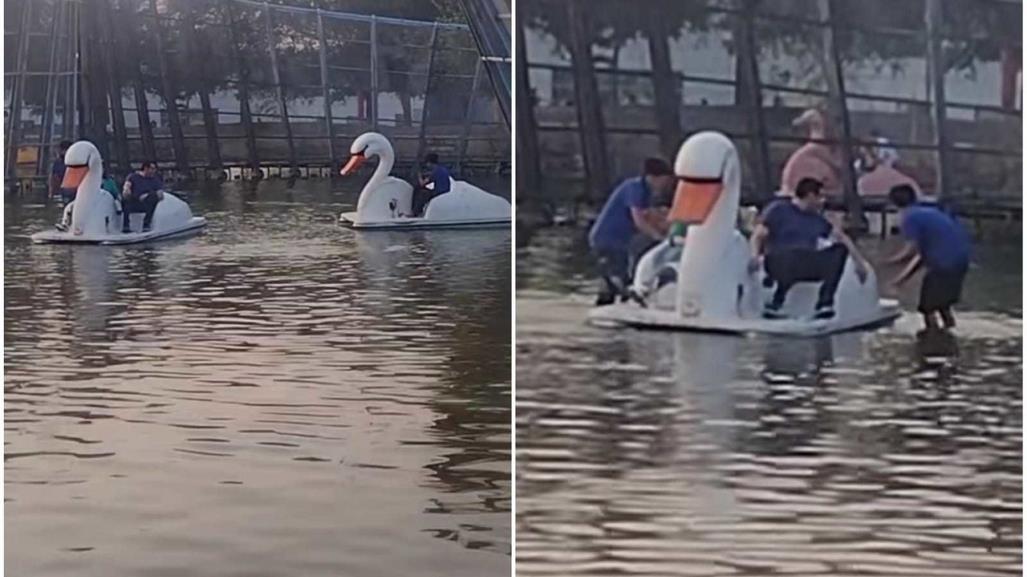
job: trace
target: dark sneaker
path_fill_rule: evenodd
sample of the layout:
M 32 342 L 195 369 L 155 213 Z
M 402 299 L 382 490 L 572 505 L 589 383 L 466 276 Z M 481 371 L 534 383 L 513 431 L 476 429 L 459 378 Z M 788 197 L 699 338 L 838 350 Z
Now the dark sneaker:
M 61 222 L 62 223 L 57 223 L 55 226 L 56 229 L 62 232 L 67 232 L 68 228 L 68 227 L 65 223 Z
M 129 228 L 123 228 L 122 231 L 123 234 L 128 234 L 132 233 L 132 230 Z
M 822 320 L 831 319 L 835 317 L 835 312 L 832 306 L 821 306 L 816 309 L 813 319 L 818 320 Z
M 763 315 L 763 319 L 774 320 L 779 320 L 787 317 L 780 311 L 780 307 L 776 307 L 771 305 L 764 306 Z
M 643 308 L 647 308 L 647 303 L 644 297 L 640 295 L 630 287 L 627 291 L 627 295 L 628 299 L 634 302 Z
M 147 233 L 151 231 L 152 229 L 152 225 L 144 225 L 142 229 L 143 234 L 144 233 Z

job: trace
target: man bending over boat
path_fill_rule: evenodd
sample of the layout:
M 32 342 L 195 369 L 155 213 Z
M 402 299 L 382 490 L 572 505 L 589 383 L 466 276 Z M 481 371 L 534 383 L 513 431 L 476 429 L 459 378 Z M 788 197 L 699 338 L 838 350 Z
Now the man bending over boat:
M 762 262 L 768 277 L 776 286 L 772 299 L 764 308 L 764 317 L 770 319 L 783 319 L 781 309 L 791 287 L 800 282 L 821 282 L 814 315 L 817 320 L 834 318 L 834 299 L 848 255 L 853 256 L 861 283 L 867 277 L 869 266 L 848 236 L 838 227 L 831 224 L 821 213 L 824 202 L 823 184 L 814 178 L 804 178 L 799 181 L 791 198 L 778 200 L 770 204 L 764 212 L 750 239 L 752 254 L 749 270 L 755 272 Z
M 414 216 L 423 216 L 423 212 L 427 205 L 433 198 L 450 191 L 451 176 L 448 170 L 439 163 L 439 159 L 437 153 L 428 153 L 424 161 L 424 173 L 419 175 L 418 182 L 419 186 L 414 192 L 414 196 L 412 200 L 412 210 Z
M 922 314 L 927 331 L 939 329 L 936 315 L 940 316 L 942 324 L 947 330 L 956 324 L 951 309 L 960 299 L 963 283 L 969 266 L 970 244 L 968 234 L 955 217 L 944 212 L 937 204 L 918 202 L 914 189 L 907 185 L 899 185 L 890 190 L 889 199 L 899 209 L 900 229 L 910 244 L 886 262 L 890 264 L 908 263 L 893 284 L 900 285 L 907 281 L 921 268 L 927 268 L 920 292 L 918 310 Z
M 610 196 L 589 233 L 590 248 L 597 259 L 604 284 L 596 303 L 600 306 L 613 303 L 618 295 L 626 297 L 636 257 L 655 244 L 665 238 L 668 229 L 667 220 L 653 208 L 653 194 L 669 194 L 675 183 L 673 172 L 666 161 L 656 158 L 649 158 L 644 162 L 644 175 L 627 179 L 619 184 Z
M 163 197 L 163 182 L 157 171 L 157 163 L 150 161 L 144 161 L 139 170 L 129 175 L 125 182 L 122 194 L 123 233 L 130 233 L 130 214 L 135 213 L 145 213 L 142 232 L 150 232 L 153 216 L 157 205 Z

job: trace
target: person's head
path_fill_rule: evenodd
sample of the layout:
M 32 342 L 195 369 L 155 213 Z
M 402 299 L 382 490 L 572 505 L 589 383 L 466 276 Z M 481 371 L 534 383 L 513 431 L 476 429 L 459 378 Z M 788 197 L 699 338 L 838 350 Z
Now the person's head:
M 435 153 L 427 153 L 424 159 L 424 163 L 426 167 L 430 169 L 433 168 L 439 164 L 439 156 Z
M 805 210 L 818 210 L 823 207 L 824 200 L 822 191 L 824 183 L 814 178 L 807 177 L 800 179 L 794 192 L 794 202 L 799 206 Z
M 869 133 L 872 138 L 875 139 L 881 137 L 881 131 L 876 128 L 872 128 Z
M 669 164 L 664 159 L 652 157 L 645 159 L 643 167 L 643 173 L 647 184 L 652 191 L 660 193 L 669 193 L 673 188 L 675 181 L 673 172 Z
M 144 161 L 140 167 L 140 173 L 148 177 L 156 176 L 157 170 L 157 166 L 156 162 L 152 161 Z
M 908 207 L 916 202 L 917 198 L 915 190 L 909 184 L 902 184 L 891 188 L 888 194 L 889 199 L 894 205 L 900 209 L 903 209 Z
M 821 139 L 827 137 L 827 121 L 824 112 L 816 108 L 810 108 L 805 111 L 798 117 L 793 120 L 792 125 L 806 133 L 808 138 Z
M 73 143 L 67 140 L 59 142 L 58 148 L 59 152 L 63 155 L 71 147 Z

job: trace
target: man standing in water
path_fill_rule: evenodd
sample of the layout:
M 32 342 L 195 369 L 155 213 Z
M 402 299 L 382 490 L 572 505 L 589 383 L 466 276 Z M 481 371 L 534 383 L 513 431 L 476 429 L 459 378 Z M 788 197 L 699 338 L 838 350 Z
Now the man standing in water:
M 144 212 L 143 232 L 147 232 L 151 229 L 153 216 L 158 203 L 163 197 L 163 181 L 157 173 L 157 166 L 155 162 L 145 160 L 139 170 L 129 175 L 125 182 L 122 193 L 123 233 L 130 233 L 130 214 Z
M 906 282 L 922 267 L 927 269 L 920 292 L 918 310 L 922 314 L 926 330 L 937 330 L 939 326 L 936 316 L 940 316 L 942 325 L 947 329 L 954 327 L 955 323 L 951 308 L 960 300 L 963 283 L 969 266 L 970 242 L 965 230 L 954 217 L 944 212 L 935 204 L 917 202 L 915 190 L 906 184 L 892 188 L 889 192 L 889 199 L 899 210 L 901 232 L 908 241 L 908 245 L 886 262 L 893 265 L 908 261 L 906 266 L 893 283 L 898 286 Z
M 644 172 L 642 176 L 630 178 L 620 183 L 610 196 L 589 233 L 589 244 L 598 262 L 604 285 L 597 299 L 597 305 L 601 306 L 613 303 L 618 295 L 625 296 L 632 277 L 632 266 L 642 250 L 631 250 L 638 244 L 649 246 L 664 239 L 668 229 L 667 221 L 652 208 L 653 194 L 669 194 L 675 182 L 673 173 L 666 161 L 656 158 L 647 158 L 644 164 Z
M 434 198 L 450 191 L 451 176 L 448 170 L 439 163 L 439 159 L 437 153 L 430 153 L 425 156 L 424 165 L 425 173 L 419 175 L 418 181 L 419 187 L 415 190 L 412 205 L 413 216 L 421 216 L 428 203 Z
M 767 303 L 764 310 L 764 317 L 770 319 L 784 318 L 781 309 L 791 287 L 800 282 L 821 282 L 814 315 L 817 320 L 834 318 L 834 299 L 848 256 L 853 255 L 860 281 L 865 281 L 870 267 L 848 236 L 838 227 L 831 224 L 821 213 L 824 201 L 821 182 L 812 178 L 803 178 L 799 182 L 791 199 L 776 201 L 769 206 L 757 225 L 751 237 L 752 258 L 749 268 L 754 273 L 762 262 L 768 276 L 776 285 L 771 302 Z

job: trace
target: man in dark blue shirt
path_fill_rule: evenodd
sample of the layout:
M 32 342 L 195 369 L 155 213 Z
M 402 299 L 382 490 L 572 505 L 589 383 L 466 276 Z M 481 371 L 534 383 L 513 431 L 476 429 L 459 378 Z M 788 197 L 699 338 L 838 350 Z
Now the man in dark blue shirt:
M 813 318 L 826 319 L 834 318 L 834 296 L 841 278 L 847 258 L 851 254 L 855 260 L 857 273 L 864 281 L 870 267 L 846 234 L 839 228 L 831 224 L 821 213 L 824 201 L 821 182 L 811 178 L 803 178 L 798 182 L 793 198 L 774 201 L 767 207 L 751 237 L 752 257 L 749 270 L 756 271 L 762 261 L 768 277 L 776 286 L 772 299 L 765 307 L 764 317 L 774 319 L 783 318 L 780 310 L 791 287 L 800 282 L 821 282 Z
M 604 285 L 597 300 L 597 305 L 612 304 L 618 294 L 624 296 L 633 275 L 634 260 L 649 246 L 664 239 L 668 229 L 666 221 L 652 209 L 653 194 L 666 194 L 670 192 L 675 182 L 672 170 L 666 162 L 657 158 L 650 158 L 645 161 L 643 175 L 626 179 L 613 191 L 589 233 L 589 245 L 598 261 Z
M 59 145 L 51 168 L 50 185 L 50 196 L 53 197 L 60 195 L 64 203 L 67 204 L 74 200 L 77 190 L 62 188 L 62 183 L 66 169 L 64 162 L 65 154 L 72 144 L 70 141 L 62 141 Z
M 908 264 L 893 283 L 898 286 L 909 280 L 922 266 L 926 270 L 919 298 L 918 311 L 922 314 L 927 330 L 935 330 L 939 328 L 935 315 L 940 316 L 944 328 L 951 328 L 956 324 L 951 309 L 960 299 L 964 280 L 969 267 L 971 245 L 968 234 L 955 217 L 943 211 L 937 204 L 917 202 L 915 192 L 909 185 L 899 185 L 889 191 L 890 201 L 900 209 L 900 230 L 908 242 L 907 247 L 887 261 L 891 264 L 897 264 L 908 260 Z
M 420 175 L 418 180 L 419 188 L 415 190 L 412 205 L 412 211 L 415 216 L 421 216 L 428 203 L 434 198 L 450 191 L 451 181 L 451 176 L 448 170 L 439 163 L 439 159 L 437 153 L 430 153 L 425 156 L 424 165 L 425 173 Z
M 144 212 L 143 232 L 147 232 L 151 229 L 153 216 L 158 203 L 163 197 L 163 182 L 157 171 L 157 164 L 151 161 L 144 161 L 139 170 L 129 175 L 125 182 L 122 194 L 123 233 L 130 233 L 130 214 Z

